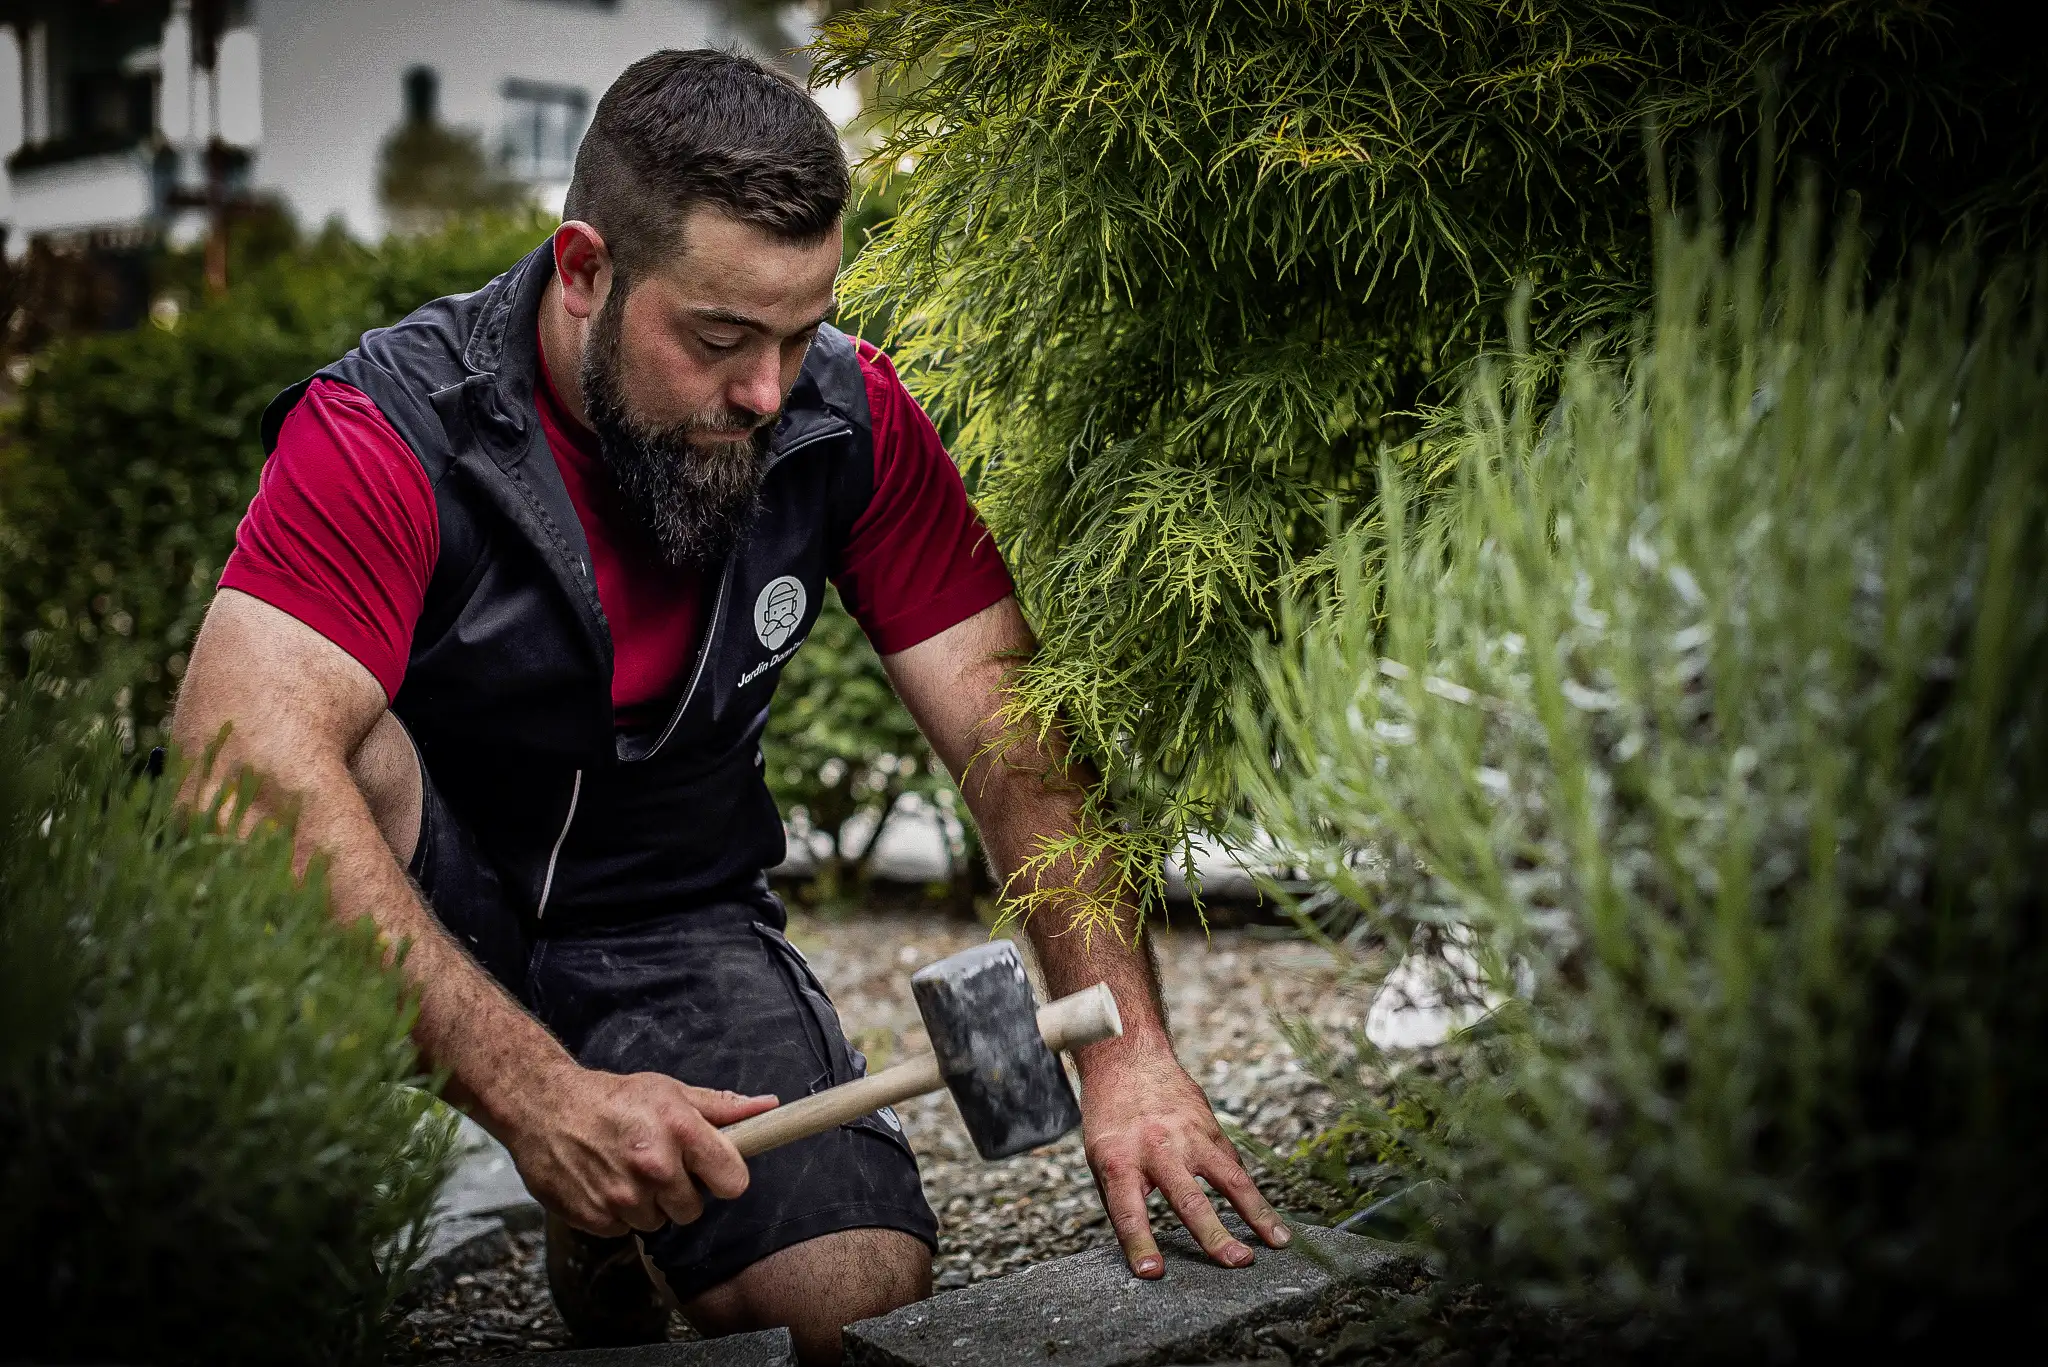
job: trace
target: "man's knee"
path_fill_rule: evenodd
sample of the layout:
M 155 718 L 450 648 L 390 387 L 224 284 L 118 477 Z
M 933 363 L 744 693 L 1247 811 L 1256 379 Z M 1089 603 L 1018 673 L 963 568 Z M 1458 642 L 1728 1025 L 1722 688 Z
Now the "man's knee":
M 785 1248 L 749 1266 L 733 1278 L 682 1303 L 683 1314 L 702 1332 L 712 1336 L 784 1325 L 791 1330 L 800 1361 L 806 1364 L 838 1362 L 842 1326 L 886 1313 L 931 1294 L 933 1257 L 927 1245 L 915 1236 L 893 1229 L 864 1228 L 834 1232 Z
M 406 730 L 393 713 L 385 711 L 375 723 L 350 760 L 350 774 L 366 801 L 382 836 L 401 865 L 410 864 L 418 838 L 423 804 L 423 789 L 418 755 Z

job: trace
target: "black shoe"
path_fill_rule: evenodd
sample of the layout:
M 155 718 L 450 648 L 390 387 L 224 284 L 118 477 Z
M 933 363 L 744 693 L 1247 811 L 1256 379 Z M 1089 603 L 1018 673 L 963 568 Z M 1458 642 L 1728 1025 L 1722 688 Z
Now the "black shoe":
M 670 1309 L 644 1269 L 635 1237 L 603 1238 L 583 1233 L 551 1213 L 546 1218 L 546 1266 L 551 1295 L 560 1316 L 579 1344 L 592 1347 L 621 1347 L 667 1342 Z

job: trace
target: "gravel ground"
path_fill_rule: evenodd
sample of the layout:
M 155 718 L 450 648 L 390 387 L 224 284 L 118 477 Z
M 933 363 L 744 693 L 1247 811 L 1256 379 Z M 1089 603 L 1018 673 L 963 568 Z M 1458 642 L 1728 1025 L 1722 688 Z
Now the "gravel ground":
M 1332 1100 L 1302 1069 L 1274 1022 L 1276 1014 L 1307 1016 L 1337 1038 L 1363 1026 L 1363 997 L 1339 991 L 1339 968 L 1327 954 L 1301 942 L 1252 929 L 1217 930 L 1206 937 L 1192 925 L 1171 927 L 1158 937 L 1162 979 L 1179 1054 L 1223 1116 L 1261 1141 L 1283 1151 L 1326 1118 Z M 1076 1135 L 1013 1160 L 980 1161 L 950 1099 L 941 1093 L 897 1108 L 920 1160 L 925 1190 L 941 1224 L 938 1285 L 955 1288 L 1113 1240 Z M 839 921 L 793 915 L 789 934 L 828 986 L 847 1030 L 875 1068 L 930 1049 L 906 983 L 914 968 L 985 940 L 986 932 L 975 924 L 933 913 L 890 912 Z M 516 1238 L 511 1261 L 467 1276 L 393 1325 L 391 1362 L 470 1360 L 569 1345 L 547 1296 L 537 1234 Z M 1253 1167 L 1271 1200 L 1286 1209 L 1312 1205 L 1314 1192 Z M 1155 1195 L 1155 1222 L 1172 1221 Z M 690 1336 L 678 1318 L 674 1336 Z

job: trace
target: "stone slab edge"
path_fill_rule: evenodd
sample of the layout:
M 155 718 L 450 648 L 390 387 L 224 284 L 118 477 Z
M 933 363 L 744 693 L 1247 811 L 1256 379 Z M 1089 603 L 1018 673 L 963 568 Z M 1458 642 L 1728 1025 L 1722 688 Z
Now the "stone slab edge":
M 1167 1266 L 1162 1280 L 1145 1283 L 1129 1276 L 1118 1248 L 1102 1247 L 949 1293 L 846 1328 L 844 1340 L 848 1367 L 996 1367 L 1028 1363 L 1046 1367 L 1155 1367 L 1217 1347 L 1230 1336 L 1280 1320 L 1307 1317 L 1345 1287 L 1393 1277 L 1412 1265 L 1412 1257 L 1393 1245 L 1320 1227 L 1297 1227 L 1297 1242 L 1282 1251 L 1257 1247 L 1257 1261 L 1248 1269 L 1225 1269 L 1210 1262 L 1184 1230 L 1165 1235 L 1159 1241 Z M 1226 1220 L 1237 1236 L 1251 1242 L 1250 1231 L 1234 1220 Z
M 512 1248 L 506 1221 L 497 1215 L 444 1218 L 433 1223 L 406 1296 L 408 1300 L 444 1290 L 457 1275 L 483 1269 L 511 1256 Z
M 510 1234 L 539 1229 L 545 1220 L 541 1205 L 527 1192 L 507 1151 L 469 1117 L 458 1117 L 457 1167 L 437 1198 L 425 1247 L 416 1270 L 410 1296 L 430 1295 L 444 1289 L 460 1273 L 478 1270 L 511 1254 Z

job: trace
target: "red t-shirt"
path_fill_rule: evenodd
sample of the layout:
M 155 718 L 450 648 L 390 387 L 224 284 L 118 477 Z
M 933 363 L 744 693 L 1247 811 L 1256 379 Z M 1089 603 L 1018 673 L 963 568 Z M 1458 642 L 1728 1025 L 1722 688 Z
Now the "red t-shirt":
M 361 662 L 394 698 L 404 677 L 414 630 L 439 550 L 435 497 L 416 456 L 365 394 L 338 381 L 316 380 L 285 420 L 219 583 L 268 602 L 310 626 Z M 887 357 L 863 341 L 857 345 L 871 413 L 875 467 L 873 498 L 855 523 L 832 576 L 846 605 L 880 654 L 899 652 L 957 624 L 1011 593 L 1011 581 L 929 419 L 903 387 Z M 666 714 L 690 669 L 703 625 L 703 585 L 698 571 L 672 569 L 658 558 L 601 464 L 595 436 L 568 415 L 544 370 L 535 400 L 546 437 L 585 533 L 614 647 L 613 704 L 619 726 L 651 725 Z

